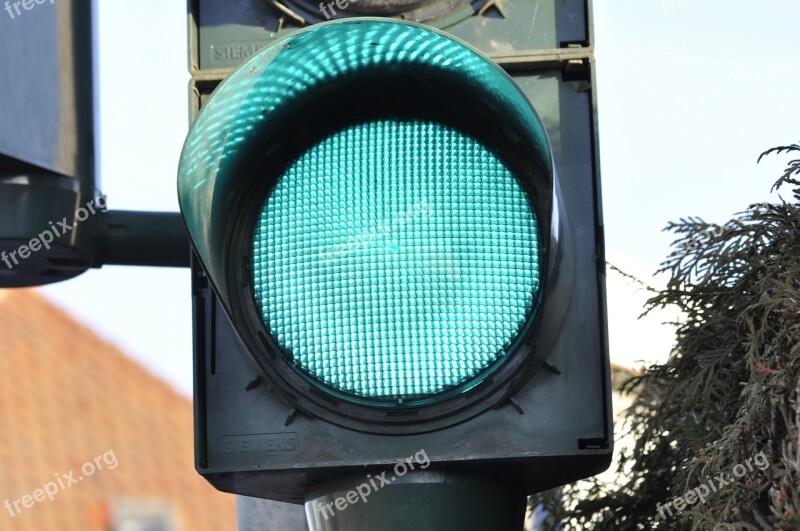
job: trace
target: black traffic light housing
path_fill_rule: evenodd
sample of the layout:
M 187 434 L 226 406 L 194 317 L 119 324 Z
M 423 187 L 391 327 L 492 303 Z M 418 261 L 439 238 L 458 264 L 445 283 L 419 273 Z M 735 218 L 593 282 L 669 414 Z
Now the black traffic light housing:
M 379 423 L 348 411 L 349 405 L 322 397 L 287 396 L 287 389 L 258 362 L 253 339 L 232 323 L 229 315 L 243 315 L 239 311 L 224 310 L 217 297 L 220 289 L 197 262 L 193 267 L 193 292 L 195 303 L 196 446 L 197 468 L 218 489 L 245 495 L 301 503 L 312 486 L 336 477 L 379 470 L 423 449 L 437 470 L 474 472 L 500 476 L 531 493 L 600 472 L 609 465 L 612 439 L 603 288 L 604 265 L 595 148 L 592 95 L 583 62 L 572 59 L 560 69 L 545 68 L 517 79 L 535 108 L 547 110 L 542 119 L 553 142 L 553 155 L 561 186 L 551 180 L 552 206 L 561 212 L 553 226 L 552 251 L 549 255 L 548 289 L 542 307 L 551 320 L 538 319 L 537 357 L 524 368 L 510 365 L 507 384 L 487 388 L 459 412 L 431 416 L 412 409 L 379 412 L 384 416 L 396 416 Z M 206 79 L 198 79 L 198 90 L 213 84 Z

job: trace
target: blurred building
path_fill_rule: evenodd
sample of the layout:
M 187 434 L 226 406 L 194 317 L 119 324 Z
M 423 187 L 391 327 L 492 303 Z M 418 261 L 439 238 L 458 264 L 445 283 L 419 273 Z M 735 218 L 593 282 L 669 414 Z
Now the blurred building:
M 192 400 L 182 395 L 31 290 L 0 290 L 0 491 L 0 530 L 117 531 L 216 531 L 236 528 L 235 497 L 215 491 L 194 469 Z

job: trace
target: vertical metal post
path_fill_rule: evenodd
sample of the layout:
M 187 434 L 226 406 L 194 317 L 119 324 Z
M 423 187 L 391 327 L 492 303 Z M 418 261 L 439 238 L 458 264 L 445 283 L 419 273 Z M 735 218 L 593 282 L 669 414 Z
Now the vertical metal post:
M 382 476 L 354 476 L 321 484 L 310 490 L 305 505 L 310 531 L 369 531 L 373 530 L 392 531 L 522 531 L 526 501 L 518 485 L 511 485 L 493 477 L 425 470 L 409 473 L 401 477 L 388 473 Z
M 301 505 L 292 504 L 254 498 L 237 496 L 238 531 L 308 531 L 305 514 Z

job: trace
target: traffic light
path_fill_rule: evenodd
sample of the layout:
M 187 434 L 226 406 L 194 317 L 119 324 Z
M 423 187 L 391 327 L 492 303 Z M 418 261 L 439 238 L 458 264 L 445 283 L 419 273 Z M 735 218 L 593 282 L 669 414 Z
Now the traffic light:
M 1 13 L 0 54 L 0 288 L 43 285 L 72 278 L 103 262 L 97 251 L 98 233 L 102 232 L 99 215 L 92 214 L 84 219 L 78 219 L 79 209 L 90 205 L 94 208 L 105 199 L 98 191 L 95 176 L 95 90 L 93 64 L 92 22 L 94 6 L 89 0 L 76 0 L 52 5 L 27 14 L 34 4 L 5 2 Z
M 591 105 L 583 79 L 564 89 L 557 79 L 543 76 L 545 86 L 575 105 L 548 106 L 576 122 L 551 124 L 554 144 L 524 89 L 493 61 L 465 43 L 431 26 L 382 18 L 351 18 L 311 26 L 276 40 L 235 69 L 206 99 L 184 145 L 178 178 L 179 200 L 196 256 L 194 268 L 197 469 L 216 487 L 230 493 L 301 503 L 323 482 L 383 468 L 423 452 L 432 470 L 491 475 L 530 493 L 597 473 L 609 466 L 612 438 L 604 310 L 602 232 L 592 138 Z M 588 68 L 578 60 L 556 75 L 566 78 Z M 551 145 L 567 158 L 561 173 Z

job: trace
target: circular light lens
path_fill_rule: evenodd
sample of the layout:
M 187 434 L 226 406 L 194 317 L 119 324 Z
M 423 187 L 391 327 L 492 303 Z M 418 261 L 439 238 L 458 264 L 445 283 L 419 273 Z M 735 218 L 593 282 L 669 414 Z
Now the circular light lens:
M 353 125 L 328 136 L 301 155 L 278 180 L 261 209 L 254 233 L 252 252 L 253 295 L 264 324 L 285 361 L 317 387 L 333 395 L 367 405 L 399 407 L 437 402 L 479 385 L 512 354 L 511 348 L 535 313 L 540 285 L 540 246 L 536 215 L 523 185 L 493 153 L 470 136 L 437 122 L 414 120 L 380 120 Z

